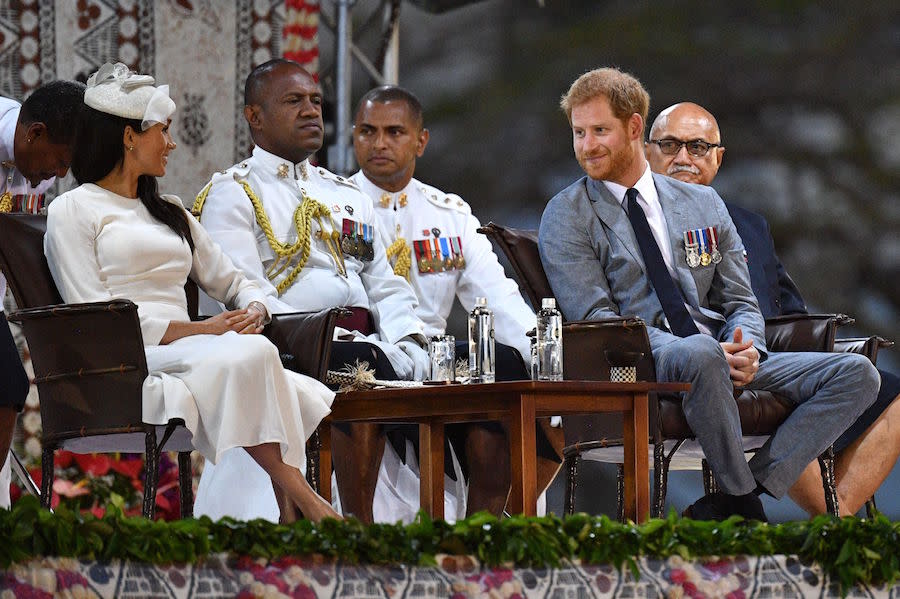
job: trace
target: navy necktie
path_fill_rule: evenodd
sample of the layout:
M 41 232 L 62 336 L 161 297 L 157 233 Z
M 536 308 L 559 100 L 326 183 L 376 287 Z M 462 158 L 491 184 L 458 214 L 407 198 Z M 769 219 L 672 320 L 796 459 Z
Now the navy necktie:
M 643 210 L 637 202 L 638 191 L 632 187 L 626 191 L 628 217 L 634 232 L 652 285 L 665 314 L 672 332 L 677 335 L 683 337 L 699 333 L 699 330 L 685 307 L 683 296 L 673 280 L 667 268 L 658 245 L 654 237 Z

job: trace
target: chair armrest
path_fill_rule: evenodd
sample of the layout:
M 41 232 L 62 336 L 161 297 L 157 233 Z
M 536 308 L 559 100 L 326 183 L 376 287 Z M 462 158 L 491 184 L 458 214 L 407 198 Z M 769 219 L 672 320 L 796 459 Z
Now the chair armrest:
M 114 313 L 129 313 L 136 310 L 136 305 L 128 300 L 110 300 L 112 301 L 53 305 L 22 309 L 16 310 L 8 315 L 8 320 L 19 323 L 34 320 L 38 320 L 55 317 L 72 317 L 85 316 L 93 314 Z
M 894 342 L 883 338 L 879 336 L 875 335 L 869 337 L 841 338 L 835 340 L 834 351 L 838 352 L 857 353 L 866 356 L 875 365 L 879 349 L 892 347 Z
M 339 317 L 348 315 L 349 311 L 344 308 L 333 308 L 315 312 L 303 312 L 276 314 L 272 316 L 272 320 L 263 332 L 278 349 L 286 366 L 293 370 L 324 381 L 327 369 L 335 322 Z
M 118 428 L 124 424 L 142 426 L 141 389 L 148 372 L 136 305 L 126 299 L 82 304 L 64 304 L 20 310 L 9 315 L 9 320 L 21 324 L 29 347 L 40 397 L 43 435 L 76 436 L 79 428 L 89 421 L 93 428 Z
M 837 326 L 852 324 L 854 319 L 844 314 L 794 314 L 766 319 L 766 345 L 770 351 L 810 351 L 829 352 L 834 350 L 835 334 Z

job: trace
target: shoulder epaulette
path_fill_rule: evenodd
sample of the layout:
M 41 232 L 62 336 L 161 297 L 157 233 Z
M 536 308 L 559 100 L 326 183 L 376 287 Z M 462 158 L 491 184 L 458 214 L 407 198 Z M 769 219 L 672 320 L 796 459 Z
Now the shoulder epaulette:
M 339 185 L 342 185 L 358 191 L 361 191 L 357 184 L 349 178 L 335 174 L 322 167 L 316 167 L 315 170 L 322 178 L 333 182 Z
M 448 209 L 467 214 L 471 213 L 471 208 L 459 195 L 445 193 L 432 186 L 421 184 L 419 188 L 428 201 L 434 205 L 446 209 Z
M 213 174 L 208 184 L 200 191 L 196 197 L 192 207 L 191 212 L 195 218 L 199 219 L 205 202 L 211 188 L 215 184 L 227 180 L 233 180 L 237 182 L 245 181 L 251 170 L 250 162 L 244 161 L 229 168 L 217 172 Z

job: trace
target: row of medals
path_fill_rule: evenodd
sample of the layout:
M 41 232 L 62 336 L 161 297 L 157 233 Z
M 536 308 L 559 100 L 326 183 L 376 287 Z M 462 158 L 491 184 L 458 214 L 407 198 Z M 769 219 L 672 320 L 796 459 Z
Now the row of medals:
M 346 234 L 342 234 L 341 247 L 344 253 L 364 261 L 370 261 L 374 259 L 374 250 L 373 243 L 366 240 L 358 236 L 353 236 Z
M 698 244 L 689 244 L 685 243 L 686 257 L 686 261 L 690 268 L 694 268 L 701 266 L 708 266 L 710 263 L 717 264 L 722 261 L 722 256 L 720 252 L 717 248 L 713 248 L 711 252 L 704 251 L 700 251 Z
M 429 239 L 418 240 L 423 244 L 427 243 L 432 251 L 432 257 L 423 256 L 417 260 L 418 268 L 420 273 L 439 272 L 449 271 L 455 269 L 460 270 L 465 268 L 466 264 L 464 257 L 460 255 L 446 256 L 441 259 L 439 251 L 436 256 L 434 252 L 436 248 L 429 242 L 433 241 Z M 437 244 L 437 239 L 435 239 L 435 244 Z

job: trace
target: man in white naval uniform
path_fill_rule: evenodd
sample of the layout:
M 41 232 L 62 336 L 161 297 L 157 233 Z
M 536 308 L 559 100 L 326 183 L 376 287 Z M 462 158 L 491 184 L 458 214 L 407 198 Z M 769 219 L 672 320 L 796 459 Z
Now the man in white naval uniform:
M 256 146 L 250 158 L 215 176 L 199 195 L 193 211 L 238 268 L 259 283 L 268 295 L 272 313 L 318 310 L 338 306 L 354 308 L 354 316 L 337 324 L 366 342 L 334 342 L 329 366 L 334 370 L 361 359 L 376 367 L 376 375 L 385 378 L 422 379 L 428 364 L 422 321 L 415 315 L 416 299 L 407 282 L 393 274 L 374 231 L 375 215 L 370 203 L 353 183 L 309 163 L 308 158 L 321 147 L 323 139 L 322 94 L 314 79 L 295 62 L 277 58 L 255 68 L 246 81 L 244 113 Z M 375 424 L 333 427 L 333 456 L 343 510 L 371 523 L 372 502 L 385 436 Z M 196 504 L 197 512 L 214 516 L 226 513 L 238 517 L 261 516 L 254 494 L 263 493 L 259 500 L 272 508 L 271 493 L 258 467 L 241 451 L 231 451 L 212 469 L 204 469 Z M 238 476 L 242 487 L 256 489 L 235 498 L 229 476 Z
M 21 105 L 13 99 L 0 98 L 0 192 L 0 212 L 21 211 L 37 213 L 43 205 L 44 192 L 54 183 L 56 177 L 65 177 L 71 162 L 71 145 L 74 135 L 74 117 L 83 102 L 84 85 L 76 82 L 54 81 L 35 90 Z M 2 303 L 6 292 L 6 279 L 0 272 L 0 465 L 0 507 L 9 507 L 10 464 L 7 458 L 14 431 L 17 414 L 22 410 L 29 387 L 29 382 L 20 360 L 18 352 L 8 326 Z
M 448 194 L 413 178 L 417 158 L 422 156 L 429 140 L 420 102 L 410 91 L 394 86 L 383 86 L 371 90 L 360 99 L 356 111 L 353 138 L 357 161 L 361 169 L 351 178 L 373 202 L 378 219 L 376 230 L 382 238 L 395 272 L 409 280 L 420 302 L 415 312 L 425 323 L 425 333 L 430 336 L 444 334 L 455 296 L 468 312 L 474 307 L 476 297 L 485 297 L 494 313 L 495 334 L 497 341 L 497 380 L 529 379 L 523 363 L 530 363 L 530 343 L 526 333 L 536 326 L 535 315 L 522 298 L 517 285 L 505 275 L 488 239 L 477 231 L 480 224 L 467 203 L 456 194 Z M 492 459 L 493 467 L 479 470 L 472 451 L 476 445 L 492 444 L 495 456 L 507 453 L 505 436 L 499 426 L 488 427 L 468 426 L 467 442 L 454 444 L 461 454 L 460 462 L 469 474 L 468 514 L 483 509 L 497 513 L 503 508 L 509 483 L 508 468 Z M 559 458 L 544 435 L 540 435 L 539 488 L 544 489 L 558 470 Z M 562 430 L 543 428 L 562 448 Z M 418 507 L 418 496 L 409 497 L 413 511 Z M 466 340 L 459 340 L 457 352 L 466 351 Z

